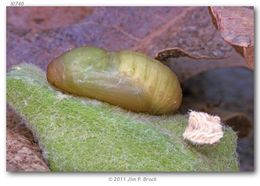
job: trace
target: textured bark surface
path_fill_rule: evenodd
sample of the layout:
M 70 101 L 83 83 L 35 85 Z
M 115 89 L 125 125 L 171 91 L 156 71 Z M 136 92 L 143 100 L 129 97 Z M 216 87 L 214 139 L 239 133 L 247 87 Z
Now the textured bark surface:
M 213 21 L 217 28 L 220 32 L 222 37 L 229 43 L 234 46 L 234 47 L 241 55 L 245 57 L 247 64 L 250 69 L 254 69 L 254 11 L 253 7 L 210 7 L 209 9 L 211 13 Z
M 45 70 L 48 64 L 53 58 L 70 49 L 76 47 L 88 45 L 92 45 L 110 50 L 116 50 L 127 49 L 143 52 L 152 57 L 155 57 L 159 51 L 171 48 L 178 47 L 186 51 L 189 55 L 212 59 L 193 59 L 185 57 L 177 58 L 167 57 L 164 62 L 174 70 L 181 81 L 186 80 L 195 75 L 213 68 L 239 66 L 246 67 L 245 60 L 227 43 L 223 39 L 212 23 L 208 8 L 204 7 L 196 7 L 192 8 L 184 7 L 97 7 L 82 8 L 78 7 L 71 8 L 35 7 L 31 8 L 27 7 L 18 8 L 10 6 L 7 10 L 7 70 L 10 70 L 12 66 L 23 62 L 35 64 Z M 8 110 L 8 126 L 12 125 L 13 121 L 10 116 L 18 117 L 13 111 Z M 16 155 L 17 151 L 7 151 L 7 158 Z M 11 133 L 7 131 L 7 143 L 9 143 Z M 12 167 L 18 167 L 16 170 L 25 170 L 17 165 Z M 38 156 L 38 150 L 34 150 L 35 156 Z M 29 141 L 33 141 L 33 137 L 28 137 Z M 10 132 L 18 132 L 10 128 Z M 11 165 L 7 161 L 7 167 L 11 167 Z M 13 137 L 19 136 L 19 133 Z

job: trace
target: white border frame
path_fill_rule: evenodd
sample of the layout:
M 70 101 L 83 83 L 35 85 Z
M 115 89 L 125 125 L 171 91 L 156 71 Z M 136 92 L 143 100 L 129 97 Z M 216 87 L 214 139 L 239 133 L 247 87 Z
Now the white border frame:
M 139 182 L 130 183 L 124 182 L 109 182 L 108 180 L 110 176 L 119 176 L 123 177 L 136 176 L 146 176 L 151 177 L 155 176 L 158 180 L 155 182 L 142 182 L 140 184 L 180 185 L 193 185 L 197 184 L 202 185 L 247 185 L 255 185 L 260 183 L 258 168 L 259 168 L 259 162 L 257 158 L 259 154 L 259 146 L 257 134 L 259 134 L 258 119 L 258 112 L 257 107 L 259 104 L 257 97 L 258 87 L 256 82 L 255 85 L 255 123 L 256 127 L 255 136 L 255 173 L 246 173 L 228 174 L 224 173 L 216 174 L 204 174 L 200 173 L 182 174 L 171 173 L 163 174 L 122 174 L 117 173 L 113 174 L 94 173 L 79 174 L 75 173 L 71 174 L 29 173 L 10 173 L 6 172 L 6 124 L 6 100 L 5 102 L 6 94 L 5 84 L 6 76 L 6 6 L 10 5 L 12 1 L 10 0 L 1 0 L 0 13 L 1 17 L 0 22 L 0 27 L 1 31 L 0 38 L 1 43 L 0 48 L 1 53 L 0 82 L 0 97 L 1 105 L 0 109 L 1 123 L 0 125 L 1 129 L 0 145 L 1 149 L 0 158 L 0 185 L 19 185 L 17 186 L 26 185 L 26 186 L 33 185 L 68 185 L 76 185 L 103 184 L 109 185 L 116 184 L 123 184 L 131 185 Z M 82 0 L 68 0 L 64 1 L 42 0 L 23 0 L 25 6 L 184 6 L 199 6 L 212 5 L 219 6 L 217 5 L 228 6 L 255 6 L 255 22 L 258 27 L 259 20 L 257 18 L 258 5 L 255 1 L 249 0 L 245 1 L 241 0 L 220 0 L 216 1 L 202 0 L 195 2 L 191 0 L 186 0 L 176 1 L 173 3 L 169 0 L 151 0 L 146 3 L 139 0 L 131 0 L 131 4 L 117 0 L 110 0 L 109 3 L 105 0 L 95 0 L 91 2 L 86 2 Z M 257 54 L 260 50 L 256 50 L 255 55 L 255 71 L 258 71 L 257 58 Z M 257 73 L 255 73 L 255 82 L 259 81 Z M 259 39 L 256 37 L 256 44 Z

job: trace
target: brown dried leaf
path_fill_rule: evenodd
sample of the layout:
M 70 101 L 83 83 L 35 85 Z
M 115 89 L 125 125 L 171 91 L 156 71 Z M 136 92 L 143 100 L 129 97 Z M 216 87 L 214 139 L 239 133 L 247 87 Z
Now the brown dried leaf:
M 173 58 L 188 57 L 194 59 L 219 59 L 215 57 L 211 57 L 206 55 L 195 55 L 184 50 L 180 48 L 176 47 L 174 48 L 170 48 L 164 49 L 160 51 L 156 54 L 155 59 L 159 60 L 160 61 L 164 61 L 168 59 L 169 58 Z M 220 59 L 222 59 L 221 57 Z
M 173 50 L 175 56 L 173 57 L 167 58 L 171 55 L 167 55 L 165 59 L 162 54 L 161 56 L 160 53 L 157 58 L 162 59 L 164 59 L 160 61 L 167 66 L 173 71 L 175 72 L 178 77 L 178 79 L 182 82 L 196 75 L 207 71 L 213 69 L 227 67 L 245 67 L 246 65 L 243 60 L 243 59 L 240 55 L 235 52 L 232 52 L 230 56 L 224 59 L 217 59 L 211 58 L 204 56 L 192 56 L 188 53 L 184 52 L 183 53 L 179 53 L 179 49 L 175 49 L 177 50 Z
M 91 14 L 94 8 L 88 7 L 90 8 L 82 7 L 77 8 L 63 7 L 58 7 L 60 8 L 54 7 L 22 7 L 24 8 L 16 7 L 11 7 L 13 8 L 8 8 L 7 15 L 8 18 L 7 21 L 8 24 L 14 24 L 21 29 L 39 31 L 51 29 L 65 26 L 81 21 L 86 18 L 87 15 Z
M 50 171 L 42 156 L 41 151 L 38 145 L 34 140 L 33 136 L 29 129 L 25 125 L 21 118 L 13 112 L 13 110 L 9 107 L 7 107 L 7 132 L 6 147 L 7 145 L 6 154 L 6 167 L 7 171 L 15 172 L 18 171 L 29 171 L 43 172 Z
M 231 57 L 229 64 L 223 63 L 220 65 L 230 66 L 240 65 L 241 61 L 232 60 L 233 52 L 232 47 L 225 43 L 213 25 L 207 8 L 203 7 L 100 7 L 87 10 L 86 17 L 82 18 L 80 13 L 73 18 L 72 13 L 84 11 L 80 8 L 68 8 L 69 16 L 69 21 L 59 16 L 59 19 L 45 19 L 45 21 L 38 24 L 31 24 L 32 20 L 37 19 L 39 16 L 37 12 L 39 8 L 19 8 L 19 11 L 10 7 L 7 10 L 8 17 L 7 38 L 8 61 L 7 66 L 9 68 L 13 65 L 22 62 L 27 62 L 36 64 L 45 69 L 50 60 L 71 48 L 86 45 L 92 45 L 110 50 L 120 50 L 124 49 L 140 51 L 145 53 L 154 58 L 159 51 L 175 47 L 180 49 L 190 56 L 201 58 L 211 58 L 218 59 Z M 55 10 L 45 7 L 40 10 L 47 15 L 51 15 Z M 204 63 L 202 71 L 209 66 L 221 66 L 215 63 Z M 192 74 L 192 69 L 188 69 L 181 75 Z M 25 16 L 19 16 L 21 12 L 25 12 Z M 46 25 L 50 30 L 44 30 Z M 200 70 L 197 66 L 196 73 Z
M 254 9 L 251 7 L 210 7 L 209 9 L 212 16 L 213 22 L 217 28 L 220 32 L 222 37 L 236 49 L 241 55 L 245 57 L 248 67 L 252 69 L 254 68 L 254 13 Z

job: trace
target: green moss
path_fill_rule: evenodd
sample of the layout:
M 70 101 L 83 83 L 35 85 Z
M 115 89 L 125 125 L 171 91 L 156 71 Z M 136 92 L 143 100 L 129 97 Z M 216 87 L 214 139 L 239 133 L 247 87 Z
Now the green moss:
M 75 97 L 61 93 L 50 86 L 46 80 L 44 72 L 40 71 L 37 67 L 24 64 L 10 71 L 7 76 L 7 98 L 8 102 L 27 122 L 28 127 L 32 130 L 35 137 L 37 138 L 52 171 L 145 171 L 179 171 L 183 172 L 188 171 L 239 171 L 236 153 L 236 135 L 230 128 L 226 129 L 224 137 L 219 144 L 211 146 L 194 146 L 184 141 L 182 135 L 187 124 L 187 116 L 183 115 L 165 116 L 154 116 L 130 112 L 108 104 L 93 100 Z

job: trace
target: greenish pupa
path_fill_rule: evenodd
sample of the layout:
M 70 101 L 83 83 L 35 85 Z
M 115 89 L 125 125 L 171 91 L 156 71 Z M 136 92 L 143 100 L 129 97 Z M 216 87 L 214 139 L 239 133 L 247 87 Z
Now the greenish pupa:
M 180 106 L 182 99 L 182 92 L 179 81 L 174 73 L 169 68 L 158 61 L 150 58 L 141 53 L 130 51 L 109 52 L 103 49 L 92 47 L 79 47 L 64 53 L 49 63 L 47 70 L 47 78 L 50 84 L 66 92 L 79 96 L 87 97 L 110 103 L 135 112 L 144 112 L 152 114 L 166 114 L 176 111 Z

